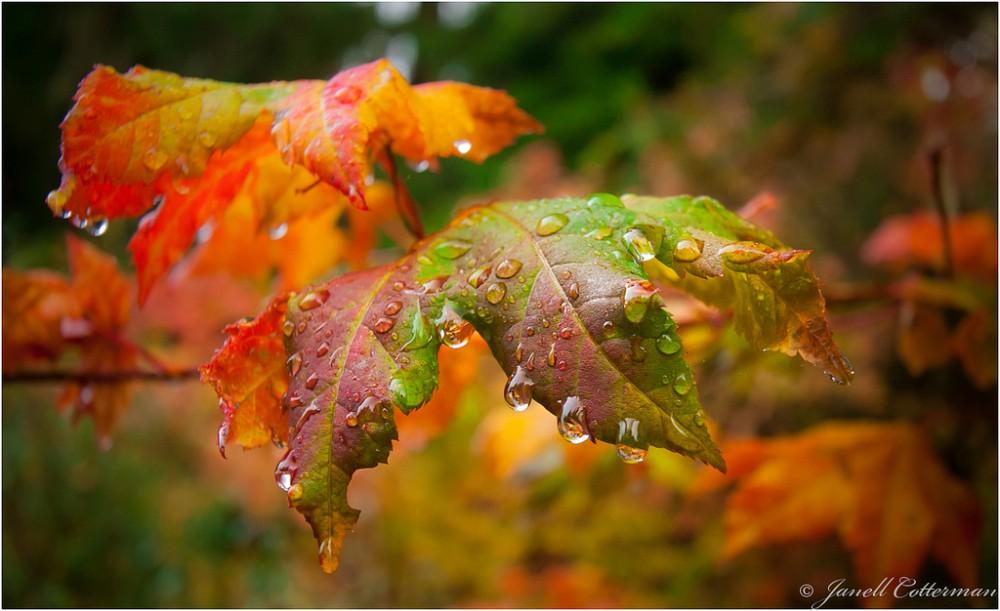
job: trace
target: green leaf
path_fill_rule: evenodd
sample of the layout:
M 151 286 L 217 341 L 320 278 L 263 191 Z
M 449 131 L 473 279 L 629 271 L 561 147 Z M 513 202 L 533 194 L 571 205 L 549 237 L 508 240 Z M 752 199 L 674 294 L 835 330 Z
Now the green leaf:
M 824 316 L 802 319 L 803 312 L 822 311 L 822 298 L 800 252 L 784 249 L 770 234 L 745 223 L 711 200 L 627 198 L 628 206 L 614 196 L 601 194 L 588 198 L 492 204 L 467 210 L 443 231 L 423 241 L 397 264 L 343 276 L 289 300 L 285 326 L 290 378 L 286 402 L 290 415 L 289 448 L 275 475 L 293 506 L 307 517 L 320 544 L 322 568 L 334 571 L 343 537 L 359 516 L 347 503 L 346 489 L 353 471 L 386 461 L 395 437 L 394 407 L 407 412 L 428 401 L 437 383 L 437 353 L 441 344 L 459 348 L 475 328 L 509 377 L 505 396 L 515 410 L 525 409 L 533 398 L 556 416 L 560 433 L 572 443 L 598 440 L 614 444 L 625 462 L 641 462 L 649 446 L 663 447 L 725 470 L 725 464 L 706 428 L 693 374 L 684 359 L 676 326 L 647 275 L 646 266 L 670 266 L 676 276 L 695 277 L 706 283 L 691 290 L 701 297 L 734 306 L 738 326 L 757 344 L 796 346 L 800 353 L 812 355 L 802 337 L 804 327 L 812 337 L 830 337 Z M 830 340 L 827 354 L 840 355 Z M 769 292 L 763 301 L 756 296 L 765 287 Z

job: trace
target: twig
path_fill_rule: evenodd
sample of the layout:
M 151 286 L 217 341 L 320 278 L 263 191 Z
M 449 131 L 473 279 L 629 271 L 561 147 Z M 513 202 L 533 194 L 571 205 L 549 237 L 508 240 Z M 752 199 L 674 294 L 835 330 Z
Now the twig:
M 931 167 L 931 174 L 933 198 L 937 212 L 941 223 L 942 239 L 945 273 L 948 277 L 953 277 L 954 267 L 949 215 L 946 203 L 943 175 L 943 149 L 939 147 L 931 151 L 929 159 Z
M 184 381 L 198 378 L 199 373 L 198 369 L 180 369 L 182 370 L 159 371 L 127 370 L 100 372 L 72 371 L 51 370 L 45 371 L 4 372 L 2 376 L 3 383 L 37 383 L 60 382 L 95 383 L 108 383 L 134 381 L 145 381 L 168 382 Z

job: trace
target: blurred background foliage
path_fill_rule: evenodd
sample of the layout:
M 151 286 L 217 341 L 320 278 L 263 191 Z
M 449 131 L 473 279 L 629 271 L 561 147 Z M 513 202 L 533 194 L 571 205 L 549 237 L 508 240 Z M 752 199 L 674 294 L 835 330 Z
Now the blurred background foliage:
M 997 10 L 995 5 L 878 5 L 398 4 L 121 4 L 3 5 L 3 264 L 65 268 L 62 236 L 69 226 L 51 217 L 43 199 L 58 182 L 59 125 L 78 81 L 98 62 L 123 70 L 136 63 L 193 76 L 245 82 L 326 77 L 345 67 L 386 55 L 414 82 L 449 78 L 506 89 L 547 127 L 546 136 L 522 142 L 481 166 L 445 159 L 439 174 L 411 172 L 407 179 L 432 230 L 447 221 L 456 206 L 499 196 L 526 197 L 589 191 L 711 194 L 734 209 L 764 191 L 780 203 L 761 220 L 794 246 L 813 248 L 816 271 L 829 286 L 886 279 L 859 256 L 864 242 L 886 216 L 933 209 L 928 153 L 943 146 L 951 205 L 956 212 L 985 211 L 995 222 L 997 210 Z M 3 605 L 10 606 L 600 606 L 799 605 L 798 584 L 827 582 L 851 574 L 850 557 L 831 539 L 752 552 L 720 564 L 722 498 L 692 501 L 683 494 L 698 468 L 661 451 L 639 468 L 620 464 L 611 448 L 565 447 L 548 415 L 537 406 L 515 420 L 501 402 L 502 374 L 479 351 L 466 355 L 478 365 L 446 414 L 423 416 L 387 466 L 357 474 L 351 502 L 363 511 L 357 532 L 347 541 L 339 572 L 330 578 L 316 569 L 310 533 L 273 483 L 271 472 L 280 450 L 233 451 L 221 462 L 213 443 L 218 413 L 210 391 L 196 384 L 141 386 L 111 451 L 99 451 L 89 421 L 75 426 L 53 409 L 55 389 L 5 385 L 3 403 Z M 897 324 L 893 308 L 861 307 L 848 298 L 833 307 L 833 327 L 860 372 L 853 387 L 837 388 L 795 359 L 750 353 L 730 332 L 710 337 L 713 348 L 697 353 L 702 401 L 725 435 L 790 434 L 832 417 L 904 419 L 923 424 L 948 469 L 974 487 L 985 512 L 979 563 L 984 586 L 996 587 L 996 381 L 972 385 L 957 362 L 916 374 L 892 353 Z M 135 222 L 118 222 L 100 241 L 101 247 L 123 256 Z M 948 583 L 940 568 L 929 563 L 922 577 Z M 257 310 L 236 299 L 229 320 Z M 980 356 L 995 369 L 995 342 Z M 991 284 L 992 313 L 995 339 L 996 285 Z

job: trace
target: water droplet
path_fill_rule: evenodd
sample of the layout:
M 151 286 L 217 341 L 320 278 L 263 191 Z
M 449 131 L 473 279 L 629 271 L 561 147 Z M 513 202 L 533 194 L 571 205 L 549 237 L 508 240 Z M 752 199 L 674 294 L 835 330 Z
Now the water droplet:
M 470 141 L 465 139 L 462 139 L 454 141 L 453 145 L 456 151 L 461 154 L 464 155 L 468 153 L 472 150 L 472 145 Z
M 585 422 L 585 413 L 578 397 L 574 396 L 570 396 L 563 401 L 561 413 L 558 420 L 558 429 L 562 437 L 573 444 L 579 444 L 588 440 L 590 436 L 586 429 Z
M 208 221 L 199 227 L 196 233 L 196 241 L 200 244 L 207 242 L 212 236 L 214 232 L 214 224 L 212 221 Z
M 488 278 L 492 270 L 491 266 L 487 266 L 477 270 L 470 275 L 467 280 L 468 284 L 474 288 L 479 288 Z
M 308 292 L 299 300 L 299 308 L 305 311 L 314 309 L 320 307 L 329 297 L 329 291 L 325 289 L 320 289 L 320 290 Z
M 401 309 L 403 305 L 401 301 L 396 300 L 390 302 L 385 306 L 383 311 L 384 315 L 389 316 L 395 316 Z
M 362 92 L 358 87 L 351 85 L 346 85 L 335 90 L 332 95 L 336 101 L 342 104 L 352 104 L 356 102 L 360 99 Z
M 291 451 L 287 451 L 276 467 L 275 472 L 275 480 L 280 489 L 287 493 L 292 485 L 295 458 Z
M 567 295 L 570 299 L 574 300 L 579 297 L 579 287 L 577 282 L 573 282 L 567 290 Z
M 98 237 L 105 234 L 109 226 L 109 222 L 106 218 L 101 217 L 92 219 L 91 223 L 87 230 L 92 236 Z
M 565 214 L 557 213 L 543 217 L 539 220 L 536 226 L 536 233 L 540 236 L 548 236 L 556 233 L 562 229 L 569 221 L 568 217 Z
M 295 324 L 290 320 L 285 319 L 282 324 L 282 329 L 285 336 L 291 336 L 295 328 Z
M 506 295 L 506 285 L 501 282 L 490 284 L 490 286 L 486 288 L 486 300 L 490 303 L 495 305 L 500 303 Z
M 379 318 L 375 323 L 373 327 L 374 331 L 378 333 L 383 334 L 389 331 L 395 324 L 395 320 L 390 318 Z
M 84 217 L 80 216 L 73 216 L 70 222 L 76 227 L 80 229 L 86 229 L 89 223 L 88 219 Z
M 303 359 L 300 352 L 296 352 L 289 357 L 286 361 L 286 367 L 289 374 L 294 377 L 301 370 Z
M 587 205 L 592 207 L 595 206 L 602 206 L 622 208 L 624 205 L 619 197 L 608 193 L 594 193 L 588 198 Z
M 652 283 L 647 280 L 640 280 L 630 279 L 627 283 L 622 295 L 622 302 L 625 315 L 630 322 L 638 324 L 642 321 L 647 312 L 652 296 L 656 294 L 656 290 Z
M 289 501 L 294 503 L 303 497 L 304 491 L 302 484 L 296 483 L 289 488 L 287 492 L 287 496 Z
M 656 340 L 656 346 L 658 351 L 665 355 L 671 355 L 675 354 L 680 350 L 681 346 L 680 340 L 667 332 Z
M 647 454 L 647 450 L 640 447 L 639 434 L 639 420 L 632 418 L 624 418 L 619 424 L 616 449 L 619 456 L 622 460 L 628 464 L 635 464 L 643 462 Z
M 169 158 L 165 153 L 156 149 L 149 149 L 143 156 L 143 164 L 151 171 L 155 172 L 160 170 L 167 162 Z
M 268 230 L 268 235 L 271 240 L 279 240 L 283 238 L 288 232 L 288 224 L 284 222 L 272 227 Z
M 762 258 L 772 250 L 763 245 L 754 246 L 749 243 L 731 243 L 719 249 L 718 254 L 728 262 L 739 264 L 747 264 L 752 263 Z
M 692 389 L 692 383 L 690 377 L 685 373 L 681 373 L 674 379 L 673 390 L 680 395 L 685 395 Z
M 535 328 L 528 326 L 525 331 L 526 336 L 531 337 L 535 335 Z
M 446 240 L 435 245 L 433 248 L 435 254 L 445 259 L 451 260 L 456 259 L 467 253 L 471 247 L 470 243 L 459 240 Z
M 443 308 L 441 317 L 437 323 L 439 338 L 444 345 L 450 348 L 456 349 L 465 346 L 468 342 L 473 330 L 472 325 L 458 314 L 449 303 L 446 303 Z
M 626 248 L 636 261 L 640 264 L 655 258 L 655 251 L 653 245 L 640 228 L 631 228 L 621 237 L 626 247 Z
M 316 353 L 316 357 L 322 357 L 326 355 L 329 351 L 330 347 L 328 343 L 324 342 L 317 348 Z
M 514 357 L 516 362 L 520 363 L 523 358 L 523 345 L 519 342 L 515 349 Z
M 599 240 L 607 239 L 612 233 L 612 229 L 607 226 L 602 226 L 590 231 L 586 234 L 586 238 L 587 237 Z
M 397 292 L 400 292 L 405 288 L 405 284 L 401 281 L 395 281 L 392 286 L 393 290 Z
M 505 399 L 515 412 L 521 412 L 527 409 L 532 399 L 534 383 L 522 366 L 518 365 L 515 370 L 514 374 L 509 377 L 504 390 Z
M 564 328 L 559 331 L 559 336 L 563 339 L 570 339 L 573 337 L 573 333 L 572 329 L 568 328 Z
M 345 417 L 345 422 L 347 426 L 353 428 L 358 425 L 358 414 L 355 412 L 349 412 Z
M 615 325 L 613 321 L 607 320 L 602 323 L 602 328 L 604 333 L 606 337 L 612 337 L 615 333 Z
M 503 279 L 509 279 L 516 275 L 522 267 L 522 263 L 520 261 L 512 259 L 505 259 L 497 265 L 496 272 L 496 277 Z
M 61 190 L 54 190 L 49 192 L 46 198 L 46 202 L 53 214 L 59 215 L 63 218 L 67 218 L 67 210 L 63 210 L 68 199 L 67 195 Z
M 555 348 L 555 344 L 551 344 L 546 359 L 548 366 L 553 367 L 555 366 L 556 362 Z
M 315 389 L 319 381 L 319 377 L 316 373 L 312 373 L 307 379 L 305 383 L 306 389 L 311 390 Z
M 674 261 L 685 263 L 694 261 L 700 258 L 702 254 L 703 242 L 696 239 L 681 239 L 676 245 L 673 251 L 673 257 Z

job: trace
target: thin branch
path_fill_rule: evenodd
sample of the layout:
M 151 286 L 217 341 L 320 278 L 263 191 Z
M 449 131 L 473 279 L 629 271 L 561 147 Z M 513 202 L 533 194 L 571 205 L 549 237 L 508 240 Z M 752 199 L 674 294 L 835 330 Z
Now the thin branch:
M 38 383 L 61 382 L 94 383 L 108 383 L 138 381 L 173 382 L 196 379 L 200 376 L 197 368 L 165 371 L 123 370 L 119 371 L 97 372 L 52 370 L 44 371 L 4 372 L 2 378 L 3 383 Z
M 950 218 L 947 207 L 943 171 L 943 148 L 938 147 L 931 151 L 929 159 L 931 167 L 931 174 L 933 198 L 938 215 L 941 223 L 944 265 L 946 275 L 952 278 L 954 271 L 954 266 L 950 222 Z

